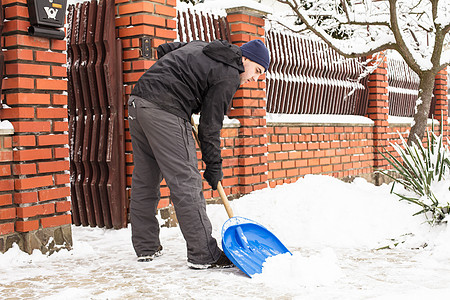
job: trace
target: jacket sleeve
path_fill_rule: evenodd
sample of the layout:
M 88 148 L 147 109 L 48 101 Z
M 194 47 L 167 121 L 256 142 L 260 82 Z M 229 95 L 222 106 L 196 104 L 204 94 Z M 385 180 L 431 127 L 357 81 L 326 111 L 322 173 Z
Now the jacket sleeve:
M 171 43 L 164 43 L 157 47 L 157 53 L 158 59 L 162 58 L 164 55 L 172 51 L 182 47 L 186 45 L 188 43 L 184 42 L 175 42 Z
M 222 163 L 220 143 L 220 130 L 222 129 L 224 116 L 227 112 L 233 97 L 239 86 L 239 82 L 236 82 L 236 78 L 222 78 L 222 79 L 209 88 L 202 105 L 199 126 L 199 139 L 201 143 L 202 160 L 207 164 L 205 165 Z

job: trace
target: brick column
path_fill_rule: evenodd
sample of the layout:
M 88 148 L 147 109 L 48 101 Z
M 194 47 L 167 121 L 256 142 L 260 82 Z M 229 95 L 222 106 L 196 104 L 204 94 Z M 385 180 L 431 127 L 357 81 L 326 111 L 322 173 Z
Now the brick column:
M 378 150 L 382 151 L 382 147 L 387 147 L 389 143 L 388 140 L 388 129 L 389 125 L 388 120 L 389 111 L 388 96 L 388 87 L 387 68 L 386 57 L 383 57 L 379 66 L 369 76 L 369 80 L 368 84 L 369 88 L 369 100 L 367 112 L 369 118 L 374 121 L 373 132 L 374 158 L 374 169 L 386 167 L 388 164 L 387 162 L 378 151 Z M 367 59 L 377 59 L 374 57 L 370 57 Z
M 11 175 L 14 185 L 12 193 L 13 206 L 16 211 L 15 231 L 19 238 L 18 242 L 21 249 L 29 253 L 36 249 L 45 252 L 64 247 L 71 248 L 71 228 L 69 177 L 69 160 L 67 110 L 66 52 L 66 43 L 62 40 L 54 40 L 29 36 L 27 30 L 30 25 L 26 0 L 3 1 L 5 12 L 4 41 L 6 78 L 3 82 L 4 103 L 9 107 L 0 110 L 0 119 L 11 121 L 15 134 L 12 138 L 13 156 Z M 51 237 L 54 241 L 49 243 Z
M 115 2 L 117 10 L 116 21 L 116 27 L 123 46 L 123 69 L 124 73 L 123 78 L 125 89 L 127 100 L 134 85 L 146 70 L 151 67 L 157 59 L 156 48 L 160 45 L 167 42 L 172 42 L 177 38 L 176 23 L 176 0 L 161 0 L 145 1 L 119 0 Z M 128 197 L 130 196 L 131 182 L 131 177 L 133 169 L 133 162 L 132 149 L 128 121 L 125 121 L 127 180 Z M 161 195 L 162 199 L 159 204 L 159 208 L 168 206 L 169 202 L 168 196 L 169 192 L 168 188 L 164 186 L 164 181 L 161 190 Z M 143 51 L 143 47 L 147 44 L 143 43 L 143 38 L 149 39 L 149 56 Z M 125 105 L 125 116 L 128 116 L 127 107 Z
M 14 130 L 3 128 L 4 124 L 0 129 L 0 252 L 3 252 L 10 248 L 12 243 L 18 241 L 18 237 L 15 233 L 15 227 L 16 209 L 13 203 L 14 181 L 12 177 L 12 167 L 11 165 L 13 157 L 12 143 L 12 139 L 11 135 L 14 134 Z
M 449 137 L 450 134 L 449 129 L 448 119 L 449 105 L 447 96 L 448 90 L 447 74 L 447 70 L 443 69 L 445 70 L 440 71 L 436 77 L 434 94 L 436 98 L 436 102 L 434 114 L 434 118 L 438 120 L 443 126 L 443 131 L 444 137 Z
M 246 194 L 259 189 L 267 187 L 268 175 L 267 153 L 268 151 L 267 143 L 266 110 L 266 88 L 265 78 L 261 78 L 258 82 L 254 82 L 243 85 L 236 93 L 233 102 L 233 107 L 229 115 L 232 118 L 238 119 L 241 124 L 238 137 L 235 141 L 234 150 L 234 155 L 238 157 L 238 170 L 236 175 L 239 177 L 239 189 L 241 194 Z M 265 23 L 264 18 L 268 13 L 245 7 L 236 7 L 227 9 L 227 19 L 230 24 L 232 42 L 239 46 L 253 39 L 260 39 L 264 41 L 265 30 L 264 27 Z

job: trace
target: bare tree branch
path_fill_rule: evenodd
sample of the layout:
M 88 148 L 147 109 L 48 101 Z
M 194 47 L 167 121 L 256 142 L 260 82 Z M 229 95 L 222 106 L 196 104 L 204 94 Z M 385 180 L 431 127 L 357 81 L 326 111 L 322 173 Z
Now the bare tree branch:
M 450 29 L 450 24 L 447 24 L 442 30 L 442 31 L 444 35 L 448 33 L 449 33 Z
M 335 41 L 330 37 L 315 28 L 314 24 L 310 24 L 309 18 L 307 19 L 300 11 L 297 4 L 294 5 L 291 0 L 277 0 L 281 3 L 288 5 L 302 21 L 308 29 L 320 38 L 331 48 L 341 55 L 347 58 L 355 58 L 364 56 L 368 56 L 378 52 L 390 49 L 396 49 L 395 43 L 386 43 L 379 46 L 369 51 L 365 52 L 359 52 L 349 53 L 345 52 L 341 49 L 335 45 Z
M 404 40 L 399 27 L 397 16 L 397 11 L 396 4 L 397 0 L 389 0 L 390 7 L 390 11 L 391 29 L 396 41 L 397 49 L 404 59 L 406 63 L 410 66 L 410 68 L 420 76 L 421 72 L 421 68 L 415 60 L 412 54 L 408 48 Z
M 410 34 L 414 41 L 417 47 L 419 47 L 419 42 L 413 30 L 410 29 L 412 28 L 408 28 L 408 30 L 410 33 Z
M 445 63 L 439 66 L 439 71 L 444 69 L 450 66 L 450 62 L 446 63 Z
M 341 0 L 341 4 L 342 6 L 348 21 L 350 21 L 350 16 L 348 10 L 347 4 L 345 0 Z
M 295 30 L 288 26 L 284 24 L 277 20 L 272 20 L 269 22 L 274 22 L 286 29 L 294 33 L 301 33 L 306 31 L 309 30 L 307 27 L 303 28 L 304 29 Z
M 435 26 L 436 30 L 435 36 L 435 40 L 433 52 L 431 57 L 431 61 L 433 65 L 433 69 L 434 69 L 436 73 L 440 71 L 441 59 L 443 48 L 445 38 L 445 34 L 440 27 L 441 26 Z M 432 11 L 433 19 L 434 21 L 437 17 L 438 13 L 438 0 L 431 1 L 432 3 Z
M 349 25 L 367 26 L 385 26 L 389 28 L 390 28 L 390 24 L 387 22 L 368 22 L 352 21 L 348 21 L 350 22 L 342 23 L 340 24 Z

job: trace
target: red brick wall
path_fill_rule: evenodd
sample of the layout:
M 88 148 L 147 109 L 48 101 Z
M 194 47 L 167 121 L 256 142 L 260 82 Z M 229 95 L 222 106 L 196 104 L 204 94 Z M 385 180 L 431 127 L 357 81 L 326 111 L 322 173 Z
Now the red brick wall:
M 373 137 L 375 129 L 373 125 L 367 124 L 314 124 L 296 123 L 280 125 L 273 123 L 268 123 L 268 155 L 269 183 L 270 187 L 287 183 L 291 183 L 308 174 L 316 174 L 327 175 L 339 178 L 347 178 L 361 176 L 374 181 L 373 174 L 379 168 L 390 168 L 383 158 L 383 166 L 375 167 L 375 156 L 381 156 L 377 150 L 383 151 L 382 146 L 374 146 L 375 141 Z M 398 157 L 390 143 L 402 144 L 399 133 L 406 139 L 410 128 L 409 123 L 390 123 L 387 127 L 384 137 L 385 147 L 389 152 Z M 438 132 L 439 126 L 435 125 L 434 130 Z
M 373 125 L 343 124 L 326 125 L 314 124 L 303 124 L 279 125 L 269 123 L 269 145 L 268 163 L 269 169 L 269 182 L 271 187 L 281 184 L 295 182 L 298 178 L 308 174 L 323 174 L 341 178 L 346 177 L 372 173 L 374 152 L 373 141 Z
M 5 57 L 5 78 L 3 82 L 3 103 L 9 106 L 0 110 L 0 119 L 10 121 L 14 128 L 14 135 L 10 137 L 3 137 L 3 147 L 9 144 L 8 156 L 12 156 L 9 169 L 3 160 L 1 167 L 9 172 L 3 191 L 8 190 L 14 197 L 5 196 L 1 203 L 12 205 L 11 212 L 14 211 L 15 232 L 27 232 L 71 223 L 69 192 L 69 160 L 67 111 L 66 44 L 64 40 L 54 40 L 29 36 L 27 32 L 29 24 L 26 0 L 3 1 L 6 19 L 3 34 L 3 46 Z M 6 216 L 6 211 L 1 215 Z
M 14 182 L 12 175 L 12 168 L 11 164 L 13 157 L 11 130 L 11 132 L 0 132 L 0 235 L 12 234 L 15 230 L 16 209 L 13 204 Z M 4 131 L 1 128 L 0 131 Z
M 287 125 L 268 124 L 268 145 L 269 183 L 271 187 L 285 183 L 290 183 L 307 174 L 321 174 L 342 178 L 360 176 L 376 181 L 373 175 L 377 169 L 389 169 L 390 167 L 379 151 L 383 151 L 383 147 L 393 155 L 398 157 L 390 143 L 402 144 L 399 134 L 406 140 L 409 133 L 411 119 L 401 123 L 389 122 L 386 67 L 385 60 L 379 66 L 369 77 L 369 100 L 367 117 L 374 121 L 373 125 L 346 124 L 342 125 L 336 124 L 332 126 L 328 124 L 304 124 L 300 123 Z M 448 122 L 447 79 L 445 71 L 441 71 L 437 77 L 435 88 L 435 94 L 437 101 L 435 112 L 435 118 L 444 125 L 444 133 L 448 137 Z M 434 131 L 439 132 L 439 125 L 435 124 Z M 432 130 L 431 123 L 427 129 Z
M 450 129 L 448 121 L 449 106 L 448 95 L 448 83 L 447 70 L 443 70 L 439 72 L 436 78 L 434 94 L 436 98 L 436 104 L 434 117 L 442 123 L 444 132 L 446 132 L 447 136 L 450 136 Z

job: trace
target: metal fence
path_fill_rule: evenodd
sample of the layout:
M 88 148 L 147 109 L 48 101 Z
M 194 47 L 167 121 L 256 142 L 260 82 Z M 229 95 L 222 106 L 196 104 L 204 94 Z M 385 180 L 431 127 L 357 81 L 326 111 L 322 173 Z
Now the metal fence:
M 267 111 L 271 113 L 302 114 L 332 114 L 355 115 L 365 115 L 368 103 L 367 77 L 357 80 L 363 71 L 362 59 L 346 59 L 330 48 L 325 43 L 307 38 L 294 34 L 273 30 L 269 30 L 266 34 L 266 43 L 271 53 L 271 63 L 267 75 Z
M 418 75 L 410 68 L 404 60 L 390 57 L 387 57 L 387 64 L 388 88 L 389 110 L 389 115 L 404 117 L 413 117 L 415 113 L 416 101 L 417 103 L 420 79 Z M 436 104 L 436 99 L 433 95 L 432 103 L 431 104 L 429 117 L 431 118 Z
M 115 13 L 113 0 L 102 0 L 97 4 L 96 0 L 70 6 L 68 10 L 67 50 L 68 56 L 68 82 L 70 157 L 72 215 L 73 223 L 77 225 L 122 228 L 127 226 L 124 131 L 124 99 L 122 89 L 122 55 L 121 42 L 115 38 Z
M 185 9 L 182 8 L 177 11 L 178 35 L 178 39 L 183 42 L 189 42 L 193 40 L 201 40 L 209 42 L 218 39 L 226 40 L 231 42 L 231 39 L 229 25 L 225 16 L 218 16 L 208 12 L 194 10 L 189 8 Z
M 295 35 L 271 30 L 266 33 L 266 43 L 271 53 L 271 64 L 267 73 L 267 111 L 273 113 L 304 114 L 331 114 L 364 115 L 367 109 L 368 100 L 367 77 L 358 79 L 363 70 L 362 59 L 345 59 L 323 43 Z M 181 8 L 177 13 L 178 29 L 178 40 L 188 42 L 194 40 L 201 40 L 210 41 L 216 39 L 222 39 L 231 40 L 229 25 L 225 17 L 189 8 L 185 9 Z
M 410 117 L 414 115 L 415 104 L 418 96 L 419 82 L 420 80 L 418 75 L 412 71 L 406 63 L 402 60 L 392 58 L 388 56 L 387 61 L 388 91 L 389 101 L 389 115 L 405 117 Z

